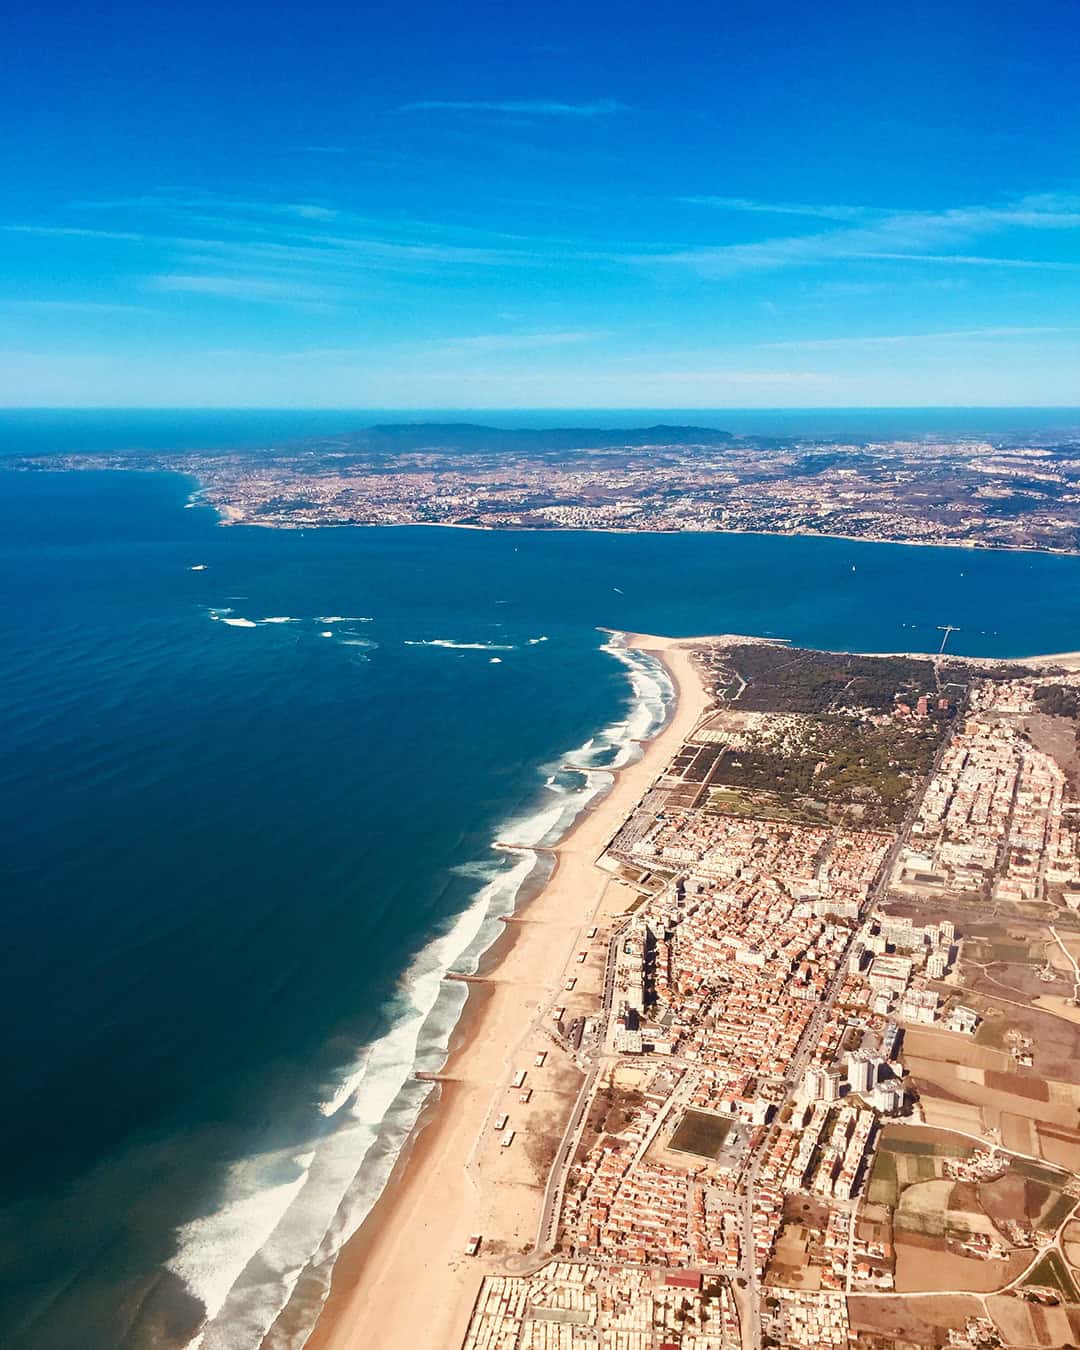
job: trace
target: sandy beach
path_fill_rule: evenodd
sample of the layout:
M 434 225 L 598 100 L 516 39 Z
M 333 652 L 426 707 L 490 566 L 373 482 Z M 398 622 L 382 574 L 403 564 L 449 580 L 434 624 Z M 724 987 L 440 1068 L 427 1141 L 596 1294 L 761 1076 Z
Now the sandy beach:
M 555 851 L 557 861 L 551 879 L 511 922 L 483 966 L 483 981 L 473 985 L 439 1085 L 377 1206 L 338 1259 L 328 1303 L 308 1345 L 314 1350 L 342 1350 L 371 1345 L 387 1350 L 452 1350 L 461 1344 L 483 1274 L 523 1261 L 535 1242 L 548 1160 L 575 1098 L 581 1077 L 563 1056 L 552 1055 L 524 1112 L 509 1084 L 519 1066 L 533 1066 L 535 1049 L 545 1044 L 543 1021 L 554 1001 L 572 1002 L 574 996 L 563 994 L 569 976 L 588 998 L 589 976 L 578 950 L 591 923 L 625 909 L 634 894 L 595 863 L 614 833 L 710 705 L 687 649 L 703 639 L 674 640 L 632 633 L 627 645 L 659 655 L 672 675 L 677 693 L 672 716 L 638 761 L 619 770 L 611 791 L 584 813 Z M 490 1124 L 494 1114 L 513 1109 L 517 1135 L 513 1148 L 504 1150 Z M 465 1257 L 464 1247 L 472 1233 L 485 1235 L 480 1258 Z
M 588 927 L 626 909 L 634 894 L 595 863 L 616 831 L 710 705 L 688 649 L 708 642 L 772 644 L 774 640 L 730 635 L 679 640 L 629 633 L 627 645 L 657 654 L 667 666 L 678 691 L 672 715 L 660 733 L 643 747 L 643 759 L 618 771 L 612 790 L 585 812 L 555 850 L 556 868 L 546 886 L 520 910 L 486 958 L 452 1040 L 449 1060 L 379 1203 L 337 1260 L 330 1298 L 308 1346 L 312 1350 L 347 1350 L 374 1342 L 391 1350 L 414 1350 L 418 1346 L 455 1350 L 461 1343 L 483 1274 L 520 1268 L 534 1249 L 549 1163 L 576 1096 L 581 1076 L 564 1068 L 540 1113 L 521 1113 L 509 1083 L 517 1069 L 533 1065 L 536 1050 L 545 1047 L 543 1020 L 553 1004 L 574 999 L 560 991 L 581 968 L 573 963 Z M 506 1109 L 518 1134 L 511 1160 L 500 1147 L 491 1123 Z M 1080 657 L 1070 654 L 1020 659 L 1010 664 L 1076 666 Z M 482 1256 L 469 1259 L 463 1249 L 472 1234 L 483 1234 Z M 584 980 L 576 982 L 588 1008 L 590 991 Z M 934 660 L 935 654 L 895 653 Z M 551 1062 L 543 1076 L 550 1083 Z

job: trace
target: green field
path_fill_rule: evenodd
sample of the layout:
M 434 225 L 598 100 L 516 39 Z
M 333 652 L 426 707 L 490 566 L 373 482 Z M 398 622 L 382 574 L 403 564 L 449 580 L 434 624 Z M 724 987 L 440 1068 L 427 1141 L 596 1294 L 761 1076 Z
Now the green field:
M 670 1146 L 673 1150 L 690 1153 L 700 1157 L 713 1159 L 717 1157 L 724 1145 L 735 1122 L 710 1114 L 687 1109 L 675 1131 Z
M 933 1158 L 948 1157 L 965 1158 L 971 1156 L 976 1151 L 976 1144 L 959 1142 L 955 1144 L 926 1140 L 891 1137 L 887 1128 L 881 1142 L 881 1149 L 896 1154 L 913 1155 Z
M 871 1204 L 879 1204 L 895 1208 L 899 1194 L 899 1186 L 895 1158 L 882 1147 L 876 1156 L 868 1187 L 868 1199 Z
M 1046 1167 L 1032 1160 L 1021 1158 L 1014 1158 L 1011 1163 L 1011 1169 L 1020 1175 L 1054 1190 L 1060 1190 L 1063 1183 L 1067 1178 L 1067 1174 L 1059 1170 Z
M 1039 1226 L 1050 1231 L 1055 1231 L 1064 1221 L 1076 1203 L 1076 1198 L 1067 1194 L 1060 1193 L 1044 1210 L 1039 1217 Z
M 1067 1302 L 1074 1303 L 1080 1300 L 1075 1284 L 1060 1255 L 1056 1250 L 1049 1250 L 1037 1264 L 1024 1282 L 1026 1286 L 1048 1287 L 1058 1291 Z

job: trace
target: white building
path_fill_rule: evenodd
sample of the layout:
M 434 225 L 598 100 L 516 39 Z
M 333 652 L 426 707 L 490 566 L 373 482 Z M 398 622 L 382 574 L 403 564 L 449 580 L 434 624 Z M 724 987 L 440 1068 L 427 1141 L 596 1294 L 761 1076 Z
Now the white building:
M 963 1006 L 957 1006 L 950 1016 L 948 1023 L 950 1030 L 970 1035 L 974 1034 L 980 1020 L 979 1016 L 973 1009 Z
M 867 977 L 871 988 L 877 991 L 885 991 L 896 994 L 903 994 L 911 980 L 912 964 L 911 958 L 883 954 L 875 957 L 870 966 Z
M 870 1091 L 876 1079 L 877 1065 L 872 1058 L 860 1052 L 848 1055 L 847 1074 L 847 1083 L 852 1091 L 861 1095 Z

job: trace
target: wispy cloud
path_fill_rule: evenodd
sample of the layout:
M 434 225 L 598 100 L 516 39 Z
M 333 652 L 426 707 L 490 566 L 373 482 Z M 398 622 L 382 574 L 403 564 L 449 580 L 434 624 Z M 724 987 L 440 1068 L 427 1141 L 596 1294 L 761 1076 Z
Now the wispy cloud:
M 519 351 L 533 351 L 581 344 L 612 336 L 607 330 L 590 330 L 574 331 L 556 330 L 548 332 L 475 334 L 459 337 L 421 339 L 405 338 L 396 342 L 381 340 L 376 344 L 364 346 L 329 346 L 309 347 L 270 354 L 267 358 L 283 362 L 372 360 L 373 355 L 398 357 L 404 355 L 420 358 L 509 354 Z M 239 355 L 257 356 L 257 350 L 217 349 L 211 355 L 235 357 Z
M 51 226 L 28 224 L 8 223 L 0 226 L 4 232 L 43 237 L 77 237 L 128 242 L 142 242 L 145 236 L 136 232 L 62 226 Z
M 794 220 L 781 232 L 756 241 L 672 247 L 664 241 L 644 244 L 494 233 L 490 225 L 363 216 L 349 209 L 282 190 L 278 198 L 236 197 L 179 187 L 128 199 L 76 204 L 102 213 L 79 223 L 0 223 L 11 234 L 128 244 L 140 256 L 130 278 L 145 290 L 289 307 L 327 306 L 407 289 L 436 277 L 461 285 L 487 271 L 491 276 L 536 273 L 566 285 L 586 267 L 625 277 L 628 270 L 685 268 L 706 279 L 789 268 L 817 269 L 824 279 L 860 282 L 873 264 L 879 277 L 935 273 L 963 286 L 974 285 L 978 269 L 1009 269 L 1035 276 L 1080 273 L 1080 252 L 1073 247 L 1080 224 L 1080 195 L 1045 193 L 998 204 L 888 213 L 849 204 L 766 203 L 739 197 L 707 199 L 714 204 L 759 218 L 806 216 L 802 233 Z M 507 334 L 485 333 L 441 341 L 440 351 L 509 351 L 586 341 L 575 332 L 549 333 L 538 309 L 519 321 L 538 330 Z M 550 106 L 516 102 L 465 106 L 512 108 Z M 574 103 L 575 114 L 601 105 Z M 844 264 L 865 264 L 861 272 L 846 272 Z M 1045 238 L 1049 257 L 1036 257 Z
M 155 313 L 150 307 L 119 302 L 101 302 L 73 300 L 12 298 L 0 298 L 0 310 L 34 311 L 45 313 L 53 312 L 62 314 L 75 313 L 95 314 L 118 313 Z
M 1001 326 L 928 332 L 916 334 L 854 335 L 849 337 L 813 338 L 766 342 L 757 345 L 765 349 L 785 349 L 818 350 L 837 348 L 867 348 L 917 344 L 941 341 L 1004 340 L 1036 336 L 1080 334 L 1080 327 L 1054 326 L 1040 326 L 1020 327 Z
M 485 334 L 474 335 L 450 339 L 434 339 L 431 345 L 443 354 L 473 354 L 477 353 L 525 351 L 585 343 L 609 336 L 606 331 L 557 331 L 548 332 Z
M 398 112 L 452 111 L 578 118 L 589 118 L 609 115 L 623 110 L 625 105 L 613 99 L 602 99 L 583 103 L 571 103 L 549 100 L 419 100 L 400 105 Z
M 908 252 L 867 252 L 850 256 L 875 261 L 910 261 L 980 267 L 992 267 L 1047 271 L 1080 271 L 1080 262 L 1064 260 L 1034 259 L 992 255 L 951 254 L 935 254 Z
M 167 214 L 203 212 L 208 210 L 237 212 L 244 216 L 252 215 L 320 222 L 336 220 L 340 213 L 337 209 L 317 203 L 308 202 L 241 199 L 213 193 L 187 192 L 176 190 L 164 190 L 157 193 L 125 198 L 98 200 L 79 200 L 71 204 L 75 209 L 95 211 L 148 210 Z
M 1000 205 L 978 205 L 923 212 L 898 212 L 867 219 L 850 227 L 770 238 L 756 242 L 712 245 L 634 255 L 634 262 L 689 266 L 704 274 L 717 276 L 749 271 L 854 261 L 884 261 L 1066 271 L 1080 270 L 1080 263 L 1065 259 L 1046 259 L 946 249 L 987 235 L 1024 231 L 1071 231 L 1080 228 L 1080 199 L 1071 195 L 1043 194 Z
M 169 273 L 152 276 L 146 279 L 146 283 L 151 289 L 164 292 L 194 294 L 247 302 L 289 304 L 304 306 L 323 305 L 340 297 L 338 292 L 326 287 L 277 278 L 190 273 Z
M 710 207 L 726 211 L 756 214 L 785 215 L 841 221 L 863 220 L 870 216 L 878 213 L 867 207 L 838 204 L 805 204 L 764 202 L 745 198 L 707 195 L 682 197 L 678 200 L 686 204 Z

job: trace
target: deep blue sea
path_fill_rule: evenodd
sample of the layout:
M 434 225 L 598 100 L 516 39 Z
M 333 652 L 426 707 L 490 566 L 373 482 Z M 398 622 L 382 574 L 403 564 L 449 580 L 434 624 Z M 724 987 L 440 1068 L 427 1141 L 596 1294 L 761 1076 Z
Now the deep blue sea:
M 337 1252 L 373 1201 L 424 1098 L 414 1069 L 438 1067 L 462 1000 L 446 969 L 473 969 L 530 873 L 530 856 L 495 851 L 494 840 L 550 841 L 663 716 L 671 690 L 656 663 L 621 652 L 598 627 L 676 634 L 740 631 L 862 651 L 936 648 L 939 624 L 957 624 L 952 651 L 1003 656 L 1080 649 L 1080 559 L 752 536 L 491 533 L 427 528 L 282 531 L 219 527 L 212 512 L 189 502 L 194 483 L 166 473 L 0 473 L 0 819 L 3 835 L 0 1083 L 0 1344 L 11 1350 L 124 1350 L 190 1344 L 209 1313 L 202 1350 L 300 1346 Z M 66 415 L 60 439 L 37 422 L 0 415 L 0 448 L 55 448 L 129 444 L 130 423 Z M 202 429 L 205 443 L 257 443 L 269 424 L 234 414 Z M 157 418 L 156 449 L 193 445 L 191 424 Z M 559 770 L 568 754 L 592 774 Z

